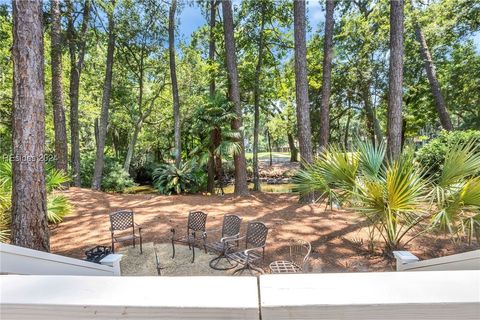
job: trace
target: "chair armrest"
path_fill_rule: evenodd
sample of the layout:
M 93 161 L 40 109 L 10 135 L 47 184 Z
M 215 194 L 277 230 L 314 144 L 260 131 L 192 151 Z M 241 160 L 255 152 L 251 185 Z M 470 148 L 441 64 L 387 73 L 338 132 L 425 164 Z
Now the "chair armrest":
M 244 238 L 245 237 L 240 237 L 240 233 L 238 233 L 232 236 L 227 236 L 220 239 L 221 242 L 228 242 L 237 241 Z
M 140 233 L 143 228 L 143 226 L 139 224 L 135 223 L 134 222 L 135 226 L 139 229 Z
M 235 242 L 243 239 L 247 237 L 245 236 L 241 236 L 243 237 L 228 237 L 222 238 L 222 242 L 226 243 L 231 242 Z
M 243 252 L 245 253 L 247 257 L 246 258 L 246 262 L 248 263 L 250 259 L 250 252 L 255 251 L 261 249 L 265 248 L 264 247 L 263 245 L 262 247 L 258 247 L 247 249 Z

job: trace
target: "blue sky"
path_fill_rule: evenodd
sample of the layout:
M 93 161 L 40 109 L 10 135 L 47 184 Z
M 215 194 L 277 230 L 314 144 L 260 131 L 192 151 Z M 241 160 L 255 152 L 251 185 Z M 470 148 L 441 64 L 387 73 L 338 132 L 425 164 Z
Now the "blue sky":
M 185 5 L 180 13 L 179 18 L 179 32 L 183 39 L 188 42 L 191 34 L 201 26 L 207 23 L 199 7 L 196 3 L 193 7 L 190 3 L 190 5 Z M 309 23 L 313 32 L 317 30 L 319 23 L 323 22 L 325 14 L 320 4 L 319 0 L 309 0 L 307 4 L 308 24 Z M 240 0 L 233 0 L 234 6 L 240 4 Z

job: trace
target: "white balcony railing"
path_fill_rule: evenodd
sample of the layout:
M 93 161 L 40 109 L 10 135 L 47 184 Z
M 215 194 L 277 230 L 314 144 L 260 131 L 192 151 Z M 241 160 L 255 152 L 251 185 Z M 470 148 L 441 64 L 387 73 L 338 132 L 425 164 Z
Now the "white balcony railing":
M 435 271 L 458 270 L 480 270 L 480 250 L 473 251 L 436 258 L 421 261 L 414 255 L 407 251 L 393 251 L 397 261 L 397 271 Z
M 409 319 L 478 319 L 480 315 L 480 271 L 428 271 L 420 272 L 353 273 L 288 275 L 265 275 L 258 278 L 252 277 L 89 277 L 67 276 L 28 276 L 8 275 L 0 276 L 0 316 L 1 320 L 18 319 L 230 319 L 255 319 L 270 320 L 293 319 L 341 319 L 345 320 L 380 319 L 398 320 Z
M 54 254 L 2 243 L 0 243 L 0 273 L 7 274 L 38 275 L 69 275 L 92 276 L 109 276 L 120 275 L 120 262 L 121 256 L 117 255 L 110 257 L 106 257 L 104 265 Z

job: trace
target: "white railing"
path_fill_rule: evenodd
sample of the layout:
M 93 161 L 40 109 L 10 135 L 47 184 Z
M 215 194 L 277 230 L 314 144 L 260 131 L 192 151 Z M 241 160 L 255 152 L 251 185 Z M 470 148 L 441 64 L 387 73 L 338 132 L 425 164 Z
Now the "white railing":
M 407 251 L 393 251 L 397 261 L 397 271 L 435 271 L 458 270 L 480 270 L 480 250 L 473 251 L 436 258 L 421 261 L 414 255 Z
M 69 275 L 92 276 L 109 276 L 120 275 L 120 269 L 119 264 L 121 256 L 115 255 L 114 259 L 108 256 L 105 259 L 105 265 L 67 257 L 7 244 L 0 242 L 0 274 L 42 275 Z
M 215 319 L 259 319 L 257 279 L 253 277 L 83 277 L 61 276 L 1 276 L 1 293 L 0 316 L 1 320 L 18 319 L 54 319 L 58 320 L 69 319 Z
M 480 312 L 480 271 L 428 271 L 419 273 L 412 272 L 357 273 L 278 275 L 268 275 L 256 277 L 86 277 L 64 276 L 24 276 L 10 275 L 0 276 L 0 316 L 1 320 L 16 319 L 229 319 L 254 319 L 271 320 L 294 319 L 340 319 L 347 320 L 378 319 L 400 320 L 407 319 L 477 319 Z
M 440 271 L 439 272 L 405 273 L 401 272 L 368 273 L 287 275 L 283 277 L 268 275 L 260 277 L 261 309 L 263 320 L 301 319 L 343 319 L 354 320 L 386 319 L 390 320 L 409 319 L 477 319 L 480 314 L 480 271 Z

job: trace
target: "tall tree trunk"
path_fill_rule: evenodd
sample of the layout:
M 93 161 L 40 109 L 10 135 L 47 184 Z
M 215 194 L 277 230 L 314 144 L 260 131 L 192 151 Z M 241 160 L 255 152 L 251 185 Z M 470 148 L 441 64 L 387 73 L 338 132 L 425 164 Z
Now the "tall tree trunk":
M 268 147 L 269 151 L 269 166 L 271 167 L 273 163 L 272 149 L 271 140 L 271 135 L 268 129 L 267 132 Z
M 297 1 L 294 1 L 294 29 L 295 51 L 295 63 L 296 97 L 296 105 L 298 133 L 301 160 L 307 163 L 311 163 L 313 159 L 312 153 L 311 138 L 310 108 L 309 104 L 308 93 L 307 68 L 306 59 L 306 34 L 305 11 L 305 0 L 301 0 Z
M 435 102 L 435 104 L 440 120 L 442 126 L 445 130 L 452 131 L 453 127 L 451 120 L 446 107 L 446 103 L 443 96 L 441 91 L 439 82 L 436 73 L 435 66 L 432 59 L 425 37 L 421 29 L 419 24 L 415 21 L 415 29 L 416 37 L 420 45 L 420 52 L 423 59 L 425 68 Z
M 349 112 L 348 111 L 346 126 L 345 125 L 344 142 L 344 146 L 345 150 L 348 150 L 348 141 L 350 126 L 351 117 L 351 113 Z
M 382 141 L 383 137 L 378 119 L 375 114 L 372 104 L 370 90 L 370 85 L 367 81 L 363 87 L 362 98 L 363 96 L 365 110 L 367 119 L 367 126 L 369 135 L 374 145 Z
M 132 137 L 128 145 L 126 158 L 125 160 L 124 167 L 123 169 L 127 172 L 129 172 L 131 161 L 132 160 L 137 139 L 143 125 L 143 121 L 139 119 L 135 125 L 134 132 Z
M 215 94 L 215 74 L 213 69 L 213 65 L 215 58 L 215 37 L 216 13 L 216 0 L 210 0 L 210 6 L 209 4 L 210 13 L 210 17 L 209 24 L 210 28 L 209 41 L 209 64 L 211 68 L 210 71 L 210 75 L 209 94 L 212 99 Z M 210 137 L 209 156 L 208 165 L 207 192 L 214 194 L 215 170 L 215 150 L 216 148 L 214 144 L 215 134 L 216 127 L 215 129 L 214 127 L 210 133 Z
M 401 155 L 402 132 L 402 97 L 403 75 L 403 57 L 404 49 L 403 44 L 404 22 L 404 17 L 403 13 L 404 7 L 404 0 L 390 1 L 390 56 L 389 79 L 388 123 L 388 154 L 391 159 L 396 159 Z
M 30 1 L 14 0 L 12 4 L 13 10 L 13 45 L 12 52 L 14 69 L 13 90 L 13 115 L 12 119 L 13 157 L 12 213 L 11 236 L 12 244 L 44 251 L 49 251 L 49 231 L 47 221 L 47 206 L 44 164 L 45 122 L 44 83 L 44 71 L 42 9 L 42 1 Z
M 176 72 L 175 55 L 175 17 L 177 2 L 176 0 L 172 0 L 169 12 L 169 23 L 168 27 L 169 41 L 169 55 L 170 71 L 172 87 L 173 104 L 174 122 L 174 130 L 175 152 L 175 164 L 178 169 L 180 167 L 181 159 L 181 134 L 180 111 L 180 106 L 178 88 Z
M 79 104 L 79 89 L 81 72 L 83 68 L 83 64 L 85 51 L 86 33 L 87 33 L 90 8 L 90 0 L 85 0 L 83 11 L 83 19 L 80 32 L 78 35 L 76 31 L 74 23 L 74 9 L 71 0 L 67 0 L 66 3 L 69 11 L 68 22 L 68 27 L 67 31 L 68 35 L 69 50 L 70 56 L 70 85 L 69 89 L 70 107 L 70 120 L 71 142 L 71 156 L 73 179 L 73 185 L 79 187 L 81 183 L 80 172 L 80 157 L 79 118 L 78 112 Z
M 264 40 L 265 12 L 265 3 L 261 1 L 261 21 L 259 34 L 258 47 L 258 58 L 255 72 L 254 89 L 254 128 L 253 157 L 253 181 L 254 185 L 253 189 L 256 191 L 260 191 L 261 189 L 259 171 L 258 155 L 259 137 L 260 113 L 260 83 L 261 71 L 263 62 Z
M 104 81 L 100 122 L 98 129 L 98 136 L 97 143 L 96 158 L 93 178 L 92 181 L 92 189 L 96 190 L 100 190 L 101 186 L 104 163 L 104 151 L 107 132 L 110 100 L 112 85 L 115 41 L 115 36 L 113 12 L 114 8 L 112 6 L 111 10 L 108 14 L 108 42 L 106 64 L 106 69 Z M 112 0 L 112 4 L 115 4 L 114 0 Z
M 310 111 L 308 95 L 307 67 L 306 56 L 306 33 L 305 10 L 305 0 L 294 1 L 294 30 L 295 52 L 295 68 L 296 100 L 298 135 L 300 152 L 303 169 L 305 163 L 311 163 L 313 160 L 311 140 L 311 134 Z M 300 202 L 314 202 L 314 194 L 310 193 L 300 197 Z
M 234 193 L 239 196 L 249 195 L 247 181 L 246 164 L 243 129 L 242 128 L 243 124 L 239 85 L 237 67 L 233 20 L 232 5 L 231 0 L 223 0 L 222 4 L 225 44 L 226 62 L 229 81 L 229 96 L 234 106 L 236 117 L 232 122 L 232 128 L 240 133 L 240 137 L 237 142 L 240 146 L 239 152 L 234 155 L 235 177 L 235 188 Z
M 298 149 L 296 148 L 294 139 L 293 135 L 289 133 L 287 136 L 290 150 L 290 162 L 298 162 Z
M 319 145 L 320 149 L 325 149 L 328 145 L 330 130 L 330 120 L 329 103 L 331 92 L 331 79 L 333 48 L 334 14 L 334 7 L 335 5 L 334 0 L 327 0 L 326 3 L 325 37 L 324 44 L 324 51 L 322 83 L 321 109 L 320 112 L 320 134 Z
M 68 168 L 68 151 L 66 127 L 65 113 L 64 109 L 63 100 L 62 69 L 62 53 L 61 30 L 61 17 L 59 0 L 51 0 L 51 14 L 52 18 L 51 33 L 51 58 L 52 80 L 52 96 L 54 116 L 55 151 L 55 168 L 67 174 Z

